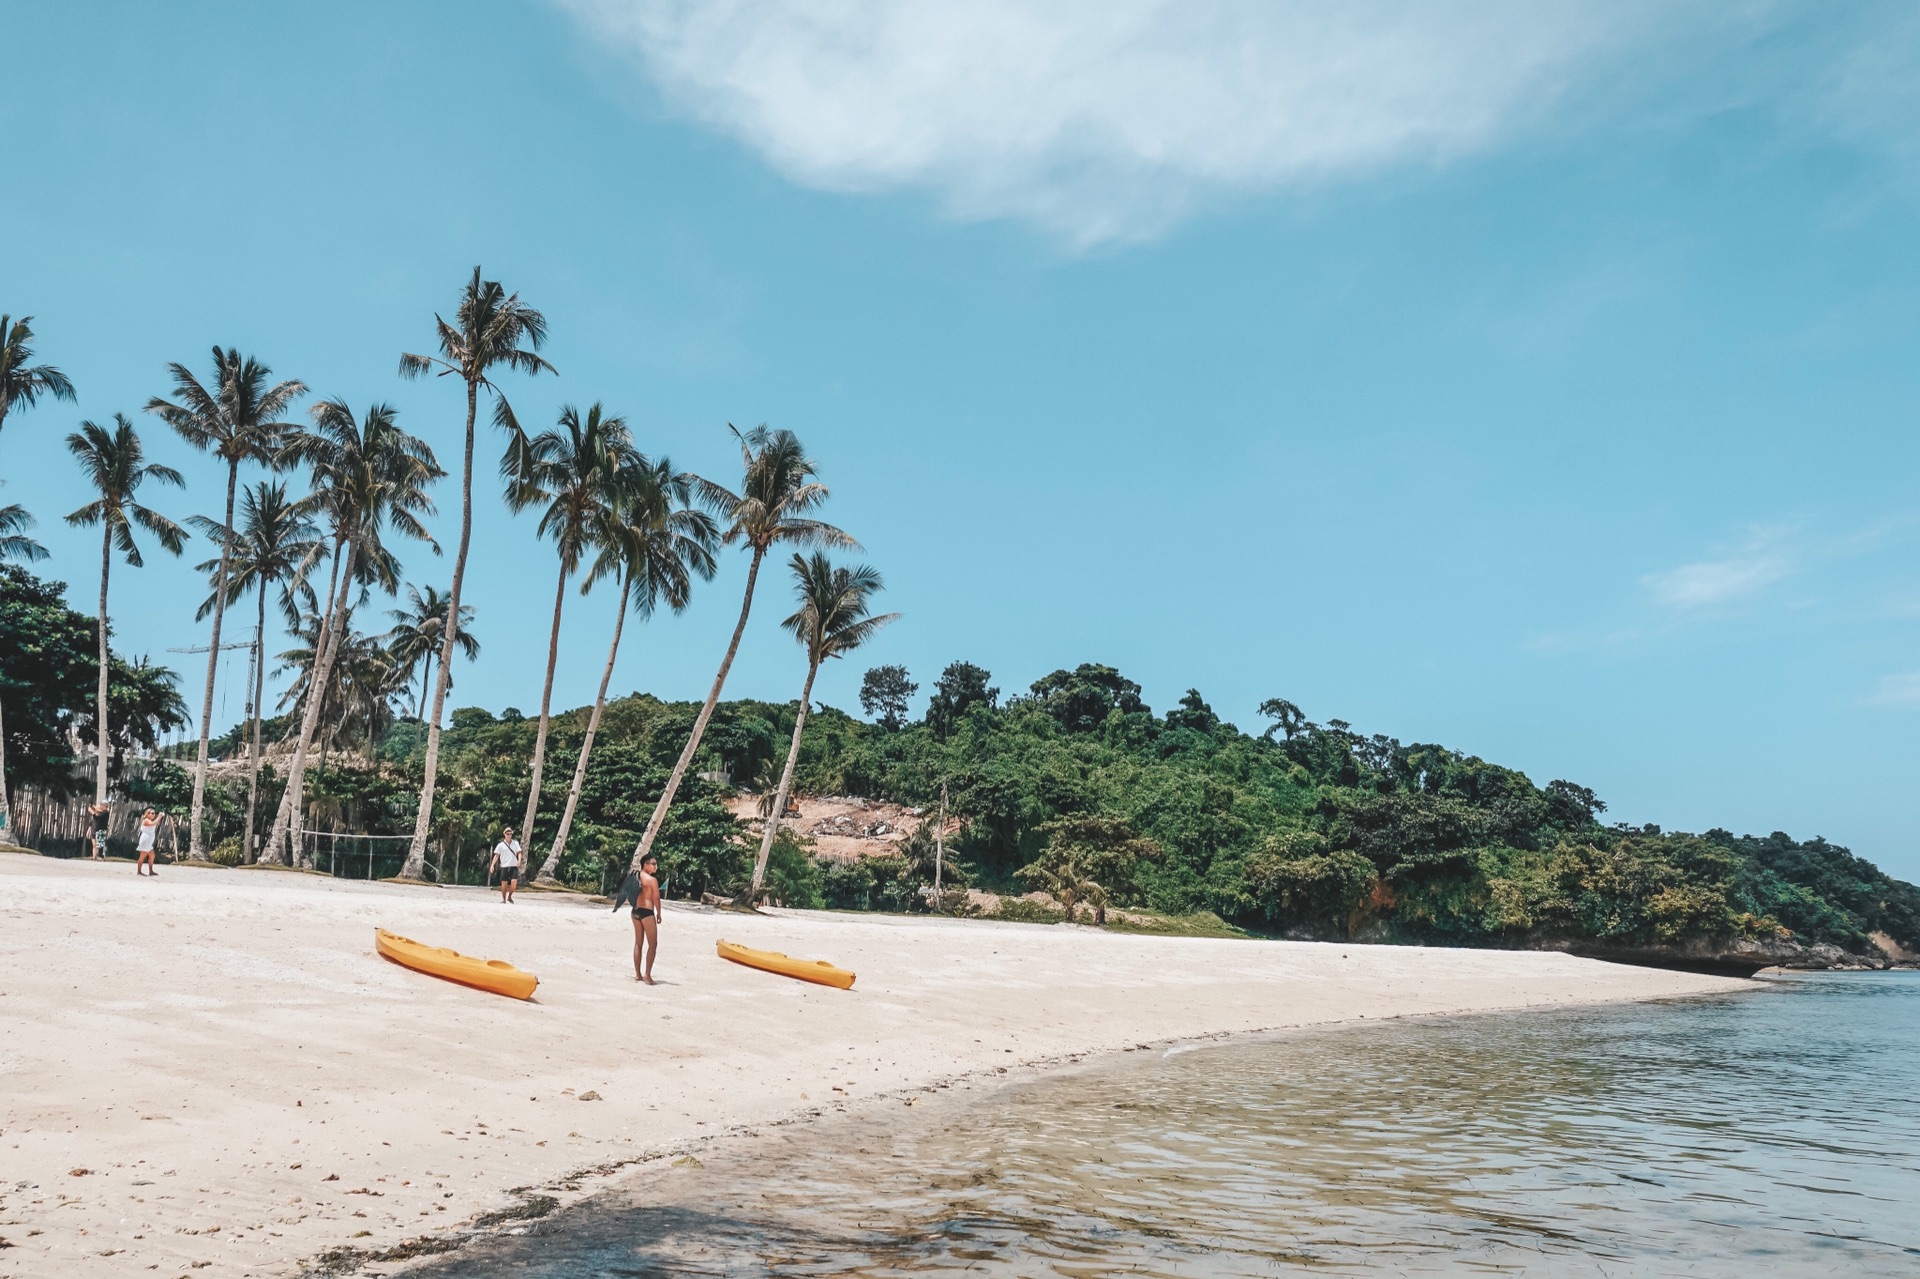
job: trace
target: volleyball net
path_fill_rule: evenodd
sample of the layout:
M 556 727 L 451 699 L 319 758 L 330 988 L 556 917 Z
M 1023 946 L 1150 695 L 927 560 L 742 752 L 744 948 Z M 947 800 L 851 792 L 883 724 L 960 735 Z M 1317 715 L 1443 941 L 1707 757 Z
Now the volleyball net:
M 301 832 L 302 851 L 305 864 L 339 878 L 374 880 L 395 877 L 404 868 L 412 839 L 412 835 L 379 835 L 306 829 Z M 438 869 L 430 860 L 424 868 L 429 878 L 439 878 Z

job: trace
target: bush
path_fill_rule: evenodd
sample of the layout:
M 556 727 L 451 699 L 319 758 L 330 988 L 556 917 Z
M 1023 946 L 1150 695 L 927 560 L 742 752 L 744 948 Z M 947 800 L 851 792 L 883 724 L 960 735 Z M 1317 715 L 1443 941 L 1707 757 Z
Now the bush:
M 1294 928 L 1345 936 L 1356 913 L 1371 899 L 1377 879 L 1373 861 L 1347 849 L 1327 850 L 1320 835 L 1302 831 L 1270 837 L 1260 852 L 1249 860 L 1246 870 L 1247 891 L 1269 923 L 1284 928 Z
M 235 867 L 245 864 L 241 838 L 237 836 L 232 836 L 221 841 L 208 852 L 208 860 L 213 864 L 226 867 Z
M 1001 898 L 998 909 L 987 918 L 1011 922 L 1046 924 L 1056 924 L 1062 922 L 1064 916 L 1062 912 L 1044 904 L 1032 901 L 1025 898 L 1008 896 Z
M 792 835 L 783 830 L 776 837 L 770 852 L 763 887 L 768 899 L 782 906 L 801 909 L 822 909 L 827 903 L 824 888 L 824 875 L 816 860 L 811 858 Z

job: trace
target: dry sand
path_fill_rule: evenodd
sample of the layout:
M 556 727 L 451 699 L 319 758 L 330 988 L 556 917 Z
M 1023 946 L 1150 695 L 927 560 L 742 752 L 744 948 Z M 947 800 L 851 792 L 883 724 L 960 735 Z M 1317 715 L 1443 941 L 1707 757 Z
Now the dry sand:
M 861 1103 L 896 1105 L 914 1090 L 1154 1042 L 1357 1019 L 1739 990 L 1734 980 L 1609 965 L 1555 954 L 1139 937 L 1068 927 L 800 913 L 758 918 L 668 905 L 655 989 L 633 982 L 628 920 L 573 896 L 525 894 L 510 908 L 486 891 L 369 885 L 290 873 L 165 868 L 158 880 L 136 879 L 130 867 L 0 855 L 0 1192 L 0 1276 L 294 1276 L 331 1246 L 377 1248 L 451 1230 L 534 1191 L 568 1201 L 603 1187 L 633 1162 L 729 1129 Z M 520 1003 L 411 974 L 374 955 L 375 925 L 474 954 L 510 959 L 542 978 L 536 1002 Z M 719 937 L 838 962 L 860 973 L 851 993 L 776 978 L 719 961 L 713 943 Z

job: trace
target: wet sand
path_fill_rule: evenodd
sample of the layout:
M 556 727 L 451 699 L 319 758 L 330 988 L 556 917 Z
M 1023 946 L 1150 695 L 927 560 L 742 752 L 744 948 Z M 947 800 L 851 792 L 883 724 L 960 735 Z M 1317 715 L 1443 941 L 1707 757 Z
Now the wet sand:
M 565 1203 L 605 1188 L 641 1160 L 738 1128 L 898 1098 L 953 1080 L 992 1078 L 1131 1046 L 1339 1021 L 1658 997 L 1743 988 L 1729 979 L 1610 965 L 1557 954 L 1141 937 L 1067 927 L 794 912 L 756 918 L 667 904 L 656 988 L 632 980 L 629 922 L 576 896 L 525 894 L 510 908 L 489 891 L 373 885 L 288 873 L 166 867 L 157 881 L 136 879 L 130 867 L 0 855 L 0 1179 L 0 1276 L 291 1276 L 339 1245 L 371 1250 L 458 1233 L 476 1218 L 545 1194 Z M 509 959 L 542 978 L 535 1002 L 516 1002 L 409 973 L 374 955 L 375 925 L 471 954 Z M 718 960 L 718 938 L 833 961 L 860 973 L 851 993 L 777 978 Z

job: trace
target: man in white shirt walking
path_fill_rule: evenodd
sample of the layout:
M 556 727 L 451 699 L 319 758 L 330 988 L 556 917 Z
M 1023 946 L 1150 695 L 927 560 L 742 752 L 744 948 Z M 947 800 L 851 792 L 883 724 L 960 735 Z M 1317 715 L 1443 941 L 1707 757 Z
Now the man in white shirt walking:
M 505 827 L 502 832 L 501 839 L 494 849 L 489 866 L 489 873 L 497 871 L 502 904 L 512 904 L 519 875 L 522 856 L 522 845 L 515 841 L 512 827 Z

